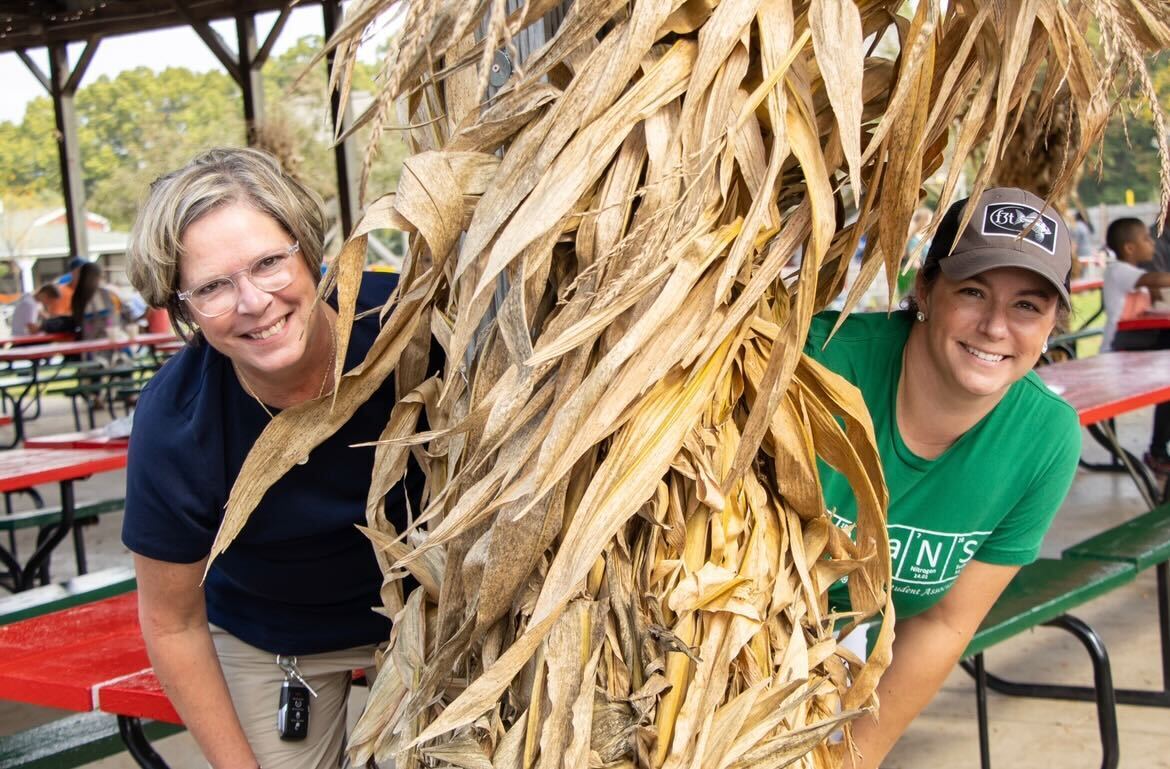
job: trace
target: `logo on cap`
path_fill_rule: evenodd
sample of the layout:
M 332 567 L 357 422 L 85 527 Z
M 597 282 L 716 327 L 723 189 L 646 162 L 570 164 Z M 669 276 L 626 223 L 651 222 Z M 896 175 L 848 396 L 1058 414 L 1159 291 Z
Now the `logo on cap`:
M 982 231 L 982 235 L 997 235 L 1017 237 L 1022 235 L 1051 254 L 1055 254 L 1058 223 L 1054 218 L 1045 216 L 1032 207 L 1017 203 L 988 204 L 985 210 Z

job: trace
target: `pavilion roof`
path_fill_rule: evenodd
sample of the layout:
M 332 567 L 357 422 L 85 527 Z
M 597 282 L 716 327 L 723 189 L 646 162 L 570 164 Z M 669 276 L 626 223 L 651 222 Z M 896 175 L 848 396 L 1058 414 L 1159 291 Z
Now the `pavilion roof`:
M 0 52 L 45 46 L 56 43 L 84 42 L 96 37 L 106 37 L 212 21 L 242 14 L 281 10 L 291 3 L 287 0 L 0 0 Z

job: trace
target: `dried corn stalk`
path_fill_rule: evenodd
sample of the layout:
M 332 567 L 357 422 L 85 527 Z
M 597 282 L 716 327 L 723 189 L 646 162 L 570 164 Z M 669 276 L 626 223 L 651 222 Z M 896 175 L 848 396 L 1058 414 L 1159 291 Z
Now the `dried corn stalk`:
M 954 158 L 939 206 L 949 204 L 961 164 L 978 143 L 989 158 L 974 186 L 983 187 L 1031 96 L 1041 108 L 1065 87 L 1078 138 L 1053 189 L 1060 190 L 1104 125 L 1119 78 L 1142 74 L 1140 52 L 1170 42 L 1165 0 L 1090 3 L 921 1 L 907 18 L 897 2 L 750 0 L 597 0 L 572 4 L 555 34 L 491 99 L 483 99 L 492 55 L 560 2 L 530 0 L 509 14 L 505 1 L 358 2 L 336 43 L 344 60 L 364 26 L 391 6 L 401 13 L 402 33 L 384 68 L 384 93 L 358 122 L 405 129 L 414 148 L 396 194 L 376 200 L 332 269 L 348 329 L 368 231 L 391 225 L 411 232 L 411 250 L 382 332 L 362 367 L 342 378 L 335 398 L 290 409 L 274 420 L 246 461 L 214 553 L 227 546 L 269 484 L 347 418 L 392 370 L 402 397 L 382 435 L 368 511 L 369 532 L 386 574 L 382 609 L 396 620 L 392 639 L 349 751 L 356 762 L 394 758 L 398 767 L 761 767 L 837 765 L 848 741 L 833 747 L 826 736 L 874 704 L 875 681 L 889 661 L 892 623 L 886 622 L 865 665 L 838 646 L 825 591 L 847 574 L 856 619 L 888 609 L 889 557 L 884 525 L 885 491 L 869 419 L 856 391 L 800 354 L 811 316 L 840 292 L 849 256 L 869 234 L 858 296 L 883 262 L 894 276 L 923 178 L 938 169 L 949 141 Z M 393 530 L 380 507 L 383 493 L 400 479 L 412 450 L 427 470 L 428 500 L 408 533 Z M 843 471 L 854 485 L 861 513 L 853 537 L 828 522 L 816 471 L 817 455 Z M 433 337 L 447 352 L 442 374 L 426 379 L 426 350 Z M 1099 21 L 1104 47 L 1091 49 L 1084 37 L 1086 13 Z M 879 38 L 897 40 L 897 60 L 873 56 Z M 404 597 L 400 577 L 407 572 L 422 585 Z M 843 210 L 857 202 L 857 223 L 844 225 Z M 432 431 L 415 433 L 423 411 Z

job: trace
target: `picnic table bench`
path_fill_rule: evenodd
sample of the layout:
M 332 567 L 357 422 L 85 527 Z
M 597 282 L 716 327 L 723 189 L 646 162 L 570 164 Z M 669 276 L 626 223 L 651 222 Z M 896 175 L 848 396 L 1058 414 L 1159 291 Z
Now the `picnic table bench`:
M 6 390 L 8 399 L 13 402 L 13 416 L 14 438 L 10 446 L 16 446 L 24 437 L 23 401 L 32 393 L 39 394 L 41 386 L 47 384 L 57 377 L 41 378 L 41 369 L 48 362 L 60 356 L 83 355 L 127 348 L 153 349 L 155 345 L 173 341 L 175 337 L 172 333 L 141 334 L 132 339 L 103 339 L 69 342 L 61 342 L 0 349 L 0 363 L 11 363 L 23 361 L 28 363 L 28 384 L 13 390 Z
M 82 430 L 80 403 L 86 413 L 89 429 L 95 428 L 95 412 L 101 407 L 108 411 L 111 418 L 117 418 L 115 405 L 122 402 L 126 415 L 130 412 L 131 402 L 136 399 L 145 384 L 161 365 L 157 360 L 148 360 L 128 365 L 124 365 L 93 368 L 77 374 L 77 385 L 60 390 L 61 394 L 70 397 L 75 426 L 78 431 Z
M 73 577 L 60 582 L 35 588 L 0 598 L 0 627 L 5 625 L 133 591 L 136 589 L 136 575 L 131 567 L 116 567 Z
M 3 625 L 6 601 L 15 603 L 23 594 L 0 600 L 0 693 L 2 699 L 75 711 L 86 718 L 69 717 L 62 728 L 73 741 L 63 745 L 71 751 L 78 742 L 112 753 L 120 746 L 111 742 L 112 728 L 110 719 L 116 718 L 118 740 L 140 766 L 150 769 L 167 769 L 166 761 L 151 748 L 151 740 L 182 729 L 181 719 L 155 676 L 147 656 L 137 614 L 137 592 L 124 592 L 134 579 L 128 570 L 107 570 L 101 574 L 105 584 L 95 589 L 119 593 L 93 601 L 97 594 L 92 589 L 87 598 L 44 592 L 46 601 L 62 601 L 63 609 L 47 614 L 34 613 L 18 622 Z M 17 753 L 34 742 L 22 736 L 0 739 L 0 769 L 5 768 L 9 749 Z M 364 671 L 354 671 L 354 683 L 364 683 Z M 76 764 L 52 763 L 54 767 Z
M 79 766 L 126 750 L 117 716 L 94 711 L 77 714 L 0 738 L 0 769 L 31 768 L 57 769 Z M 132 567 L 117 567 L 71 578 L 59 583 L 33 589 L 0 599 L 0 626 L 6 625 L 132 592 L 136 589 L 136 579 Z M 179 732 L 183 727 L 165 722 L 151 721 L 141 724 L 144 738 L 154 740 Z
M 119 741 L 142 767 L 166 769 L 166 762 L 150 747 L 150 738 L 181 730 L 181 720 L 153 675 L 138 622 L 136 592 L 129 592 L 0 627 L 0 698 L 74 711 L 86 717 L 67 721 L 62 728 L 88 751 L 116 752 Z M 0 737 L 0 757 L 8 750 L 23 756 L 25 747 L 34 740 L 25 733 L 14 739 Z M 116 716 L 117 742 L 111 724 Z
M 74 543 L 75 561 L 78 574 L 85 574 L 88 569 L 83 527 L 96 523 L 102 515 L 118 512 L 124 509 L 125 503 L 124 498 L 113 498 L 97 501 L 75 503 L 73 512 L 72 533 Z M 37 528 L 41 533 L 37 540 L 41 540 L 51 532 L 53 526 L 60 524 L 63 514 L 61 506 L 51 508 L 42 508 L 0 517 L 0 531 L 6 531 L 13 534 L 20 529 Z M 47 584 L 49 577 L 47 559 L 41 566 L 41 582 Z M 12 556 L 17 557 L 14 538 L 9 537 L 9 551 Z
M 1170 351 L 1111 353 L 1053 364 L 1036 370 L 1043 380 L 1075 408 L 1082 426 L 1098 428 L 1121 455 L 1150 512 L 1066 549 L 1060 559 L 1040 559 L 1020 570 L 984 620 L 963 655 L 973 659 L 962 664 L 976 680 L 977 711 L 982 767 L 991 767 L 986 695 L 988 688 L 1003 694 L 1096 702 L 1102 752 L 1102 769 L 1113 769 L 1119 762 L 1116 703 L 1170 707 L 1170 598 L 1167 587 L 1167 561 L 1170 557 L 1170 504 L 1156 506 L 1158 497 L 1142 467 L 1123 453 L 1110 420 L 1123 413 L 1170 400 Z M 1163 691 L 1115 690 L 1106 645 L 1092 628 L 1068 612 L 1135 579 L 1139 571 L 1154 566 L 1158 569 L 1158 608 L 1162 653 Z M 1013 682 L 986 672 L 983 651 L 1024 631 L 1043 625 L 1058 627 L 1072 633 L 1088 651 L 1094 674 L 1093 687 Z
M 34 581 L 58 544 L 73 530 L 76 511 L 73 483 L 94 474 L 124 468 L 127 460 L 127 450 L 69 449 L 15 449 L 0 453 L 0 492 L 9 492 L 46 483 L 58 482 L 60 489 L 61 509 L 57 520 L 39 541 L 34 552 L 23 565 L 12 552 L 0 545 L 0 563 L 7 567 L 12 578 L 14 590 L 18 592 L 32 587 Z

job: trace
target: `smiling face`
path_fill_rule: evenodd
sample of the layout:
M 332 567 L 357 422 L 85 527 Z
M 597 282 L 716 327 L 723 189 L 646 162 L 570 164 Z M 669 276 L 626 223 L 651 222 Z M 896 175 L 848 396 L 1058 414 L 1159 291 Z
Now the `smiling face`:
M 915 324 L 913 333 L 921 336 L 922 347 L 926 352 L 924 363 L 932 369 L 927 374 L 954 397 L 998 400 L 1012 384 L 1024 376 L 1036 363 L 1055 324 L 1059 302 L 1056 289 L 1044 278 L 1026 269 L 1005 267 L 986 271 L 965 280 L 955 281 L 940 273 L 928 291 L 920 284 L 921 308 L 927 318 L 927 322 Z
M 316 339 L 308 332 L 317 285 L 303 259 L 294 255 L 294 280 L 286 287 L 271 294 L 257 289 L 243 272 L 234 277 L 239 296 L 233 310 L 209 319 L 188 306 L 188 313 L 198 324 L 209 344 L 233 361 L 253 385 L 296 387 L 307 368 L 306 352 Z M 244 203 L 238 202 L 222 206 L 203 216 L 187 227 L 181 240 L 185 251 L 179 263 L 179 289 L 188 291 L 211 280 L 245 270 L 259 258 L 284 252 L 294 243 L 292 236 L 273 218 Z

